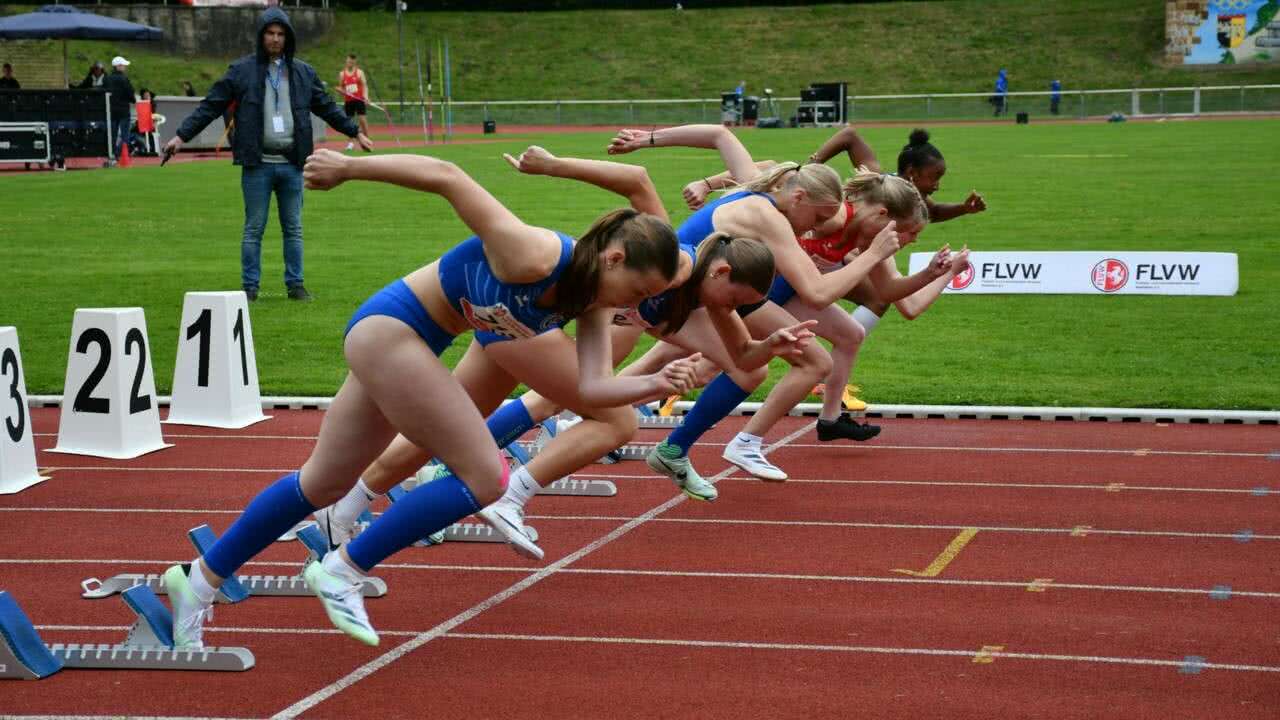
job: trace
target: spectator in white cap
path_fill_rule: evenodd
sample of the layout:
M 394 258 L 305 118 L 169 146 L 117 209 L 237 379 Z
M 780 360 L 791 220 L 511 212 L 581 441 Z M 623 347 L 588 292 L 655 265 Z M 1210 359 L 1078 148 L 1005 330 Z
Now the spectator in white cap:
M 134 89 L 126 73 L 126 68 L 131 64 L 124 57 L 116 56 L 111 61 L 113 68 L 102 85 L 103 89 L 110 93 L 110 122 L 114 152 L 113 158 L 120 157 L 122 147 L 129 139 L 131 122 L 130 107 L 135 102 Z M 116 161 L 112 158 L 108 165 L 114 165 Z

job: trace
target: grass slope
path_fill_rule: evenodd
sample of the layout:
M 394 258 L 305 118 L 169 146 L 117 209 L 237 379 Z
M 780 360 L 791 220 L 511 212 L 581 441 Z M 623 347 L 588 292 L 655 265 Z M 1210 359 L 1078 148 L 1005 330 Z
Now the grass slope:
M 951 161 L 940 200 L 958 199 L 971 187 L 984 192 L 990 211 L 929 228 L 916 249 L 929 250 L 946 242 L 986 250 L 1103 249 L 1229 251 L 1240 253 L 1241 289 L 1236 297 L 975 296 L 946 298 L 910 324 L 892 311 L 862 350 L 855 378 L 876 402 L 1280 408 L 1276 338 L 1280 333 L 1280 262 L 1273 251 L 1280 217 L 1268 210 L 1256 180 L 1279 161 L 1275 120 L 1098 125 L 962 126 L 937 128 L 934 140 Z M 238 170 L 221 161 L 115 171 L 0 175 L 0 216 L 6 219 L 0 246 L 5 262 L 0 324 L 18 326 L 30 393 L 60 393 L 74 308 L 140 305 L 146 309 L 158 388 L 171 383 L 183 292 L 238 288 L 242 211 Z M 373 290 L 433 258 L 468 233 L 442 200 L 391 187 L 352 185 L 306 196 L 306 278 L 318 301 L 304 306 L 284 300 L 278 226 L 273 219 L 264 242 L 264 297 L 251 308 L 262 387 L 269 394 L 332 394 L 344 373 L 340 336 L 348 316 Z M 435 148 L 434 154 L 457 162 L 525 220 L 577 234 L 617 200 L 605 192 L 564 181 L 516 175 L 499 157 L 536 139 L 558 154 L 601 157 L 606 135 L 572 134 Z M 648 167 L 677 221 L 687 216 L 678 196 L 684 182 L 717 170 L 718 159 L 707 151 L 662 149 L 627 157 Z M 825 138 L 823 130 L 744 131 L 743 138 L 756 157 L 802 158 Z M 906 129 L 867 129 L 868 138 L 884 159 L 902 145 Z
M 1280 64 L 1170 68 L 1160 63 L 1164 42 L 1164 0 L 950 0 L 934 2 L 652 11 L 590 11 L 519 13 L 410 13 L 404 19 L 406 100 L 418 95 L 412 43 L 431 44 L 446 36 L 452 47 L 454 100 L 593 98 L 712 98 L 746 78 L 751 94 L 769 86 L 782 95 L 795 95 L 811 81 L 846 79 L 857 94 L 989 91 L 999 67 L 1010 69 L 1010 90 L 1047 90 L 1050 79 L 1059 78 L 1067 88 L 1280 83 Z M 379 11 L 339 12 L 335 32 L 305 46 L 301 56 L 316 65 L 330 83 L 348 50 L 360 53 L 384 100 L 399 96 L 395 15 Z M 228 58 L 162 56 L 141 44 L 126 48 L 110 43 L 74 42 L 70 46 L 72 73 L 78 80 L 92 59 L 107 59 L 122 50 L 133 60 L 134 85 L 151 87 L 162 94 L 177 93 L 181 79 L 192 79 L 202 91 L 224 71 Z M 61 65 L 60 47 L 48 43 L 47 61 Z

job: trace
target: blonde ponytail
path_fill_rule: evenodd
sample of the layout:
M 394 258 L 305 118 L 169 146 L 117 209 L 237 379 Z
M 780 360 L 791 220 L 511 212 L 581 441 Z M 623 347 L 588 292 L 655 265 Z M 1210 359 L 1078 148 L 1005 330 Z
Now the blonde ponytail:
M 902 221 L 912 220 L 918 222 L 927 221 L 927 210 L 923 198 L 914 184 L 904 178 L 873 171 L 863 166 L 844 185 L 845 198 L 856 205 L 875 204 L 885 207 L 891 219 Z

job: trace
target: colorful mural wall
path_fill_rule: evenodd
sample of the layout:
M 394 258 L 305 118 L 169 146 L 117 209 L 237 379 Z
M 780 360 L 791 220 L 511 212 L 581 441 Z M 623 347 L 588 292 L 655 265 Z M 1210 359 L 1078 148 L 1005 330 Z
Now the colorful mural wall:
M 1227 64 L 1280 61 L 1280 0 L 1166 0 L 1166 61 L 1177 64 Z

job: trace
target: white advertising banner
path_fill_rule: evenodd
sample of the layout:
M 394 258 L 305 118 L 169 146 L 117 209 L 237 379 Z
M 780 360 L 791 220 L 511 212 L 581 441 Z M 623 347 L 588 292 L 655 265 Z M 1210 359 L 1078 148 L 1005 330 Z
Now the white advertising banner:
M 972 252 L 970 258 L 970 269 L 952 279 L 945 291 L 949 293 L 982 294 L 1138 294 L 1228 296 L 1236 294 L 1239 284 L 1237 255 L 1232 253 L 1095 251 L 1071 252 Z M 909 266 L 911 274 L 925 268 L 932 257 L 932 253 L 911 253 Z

